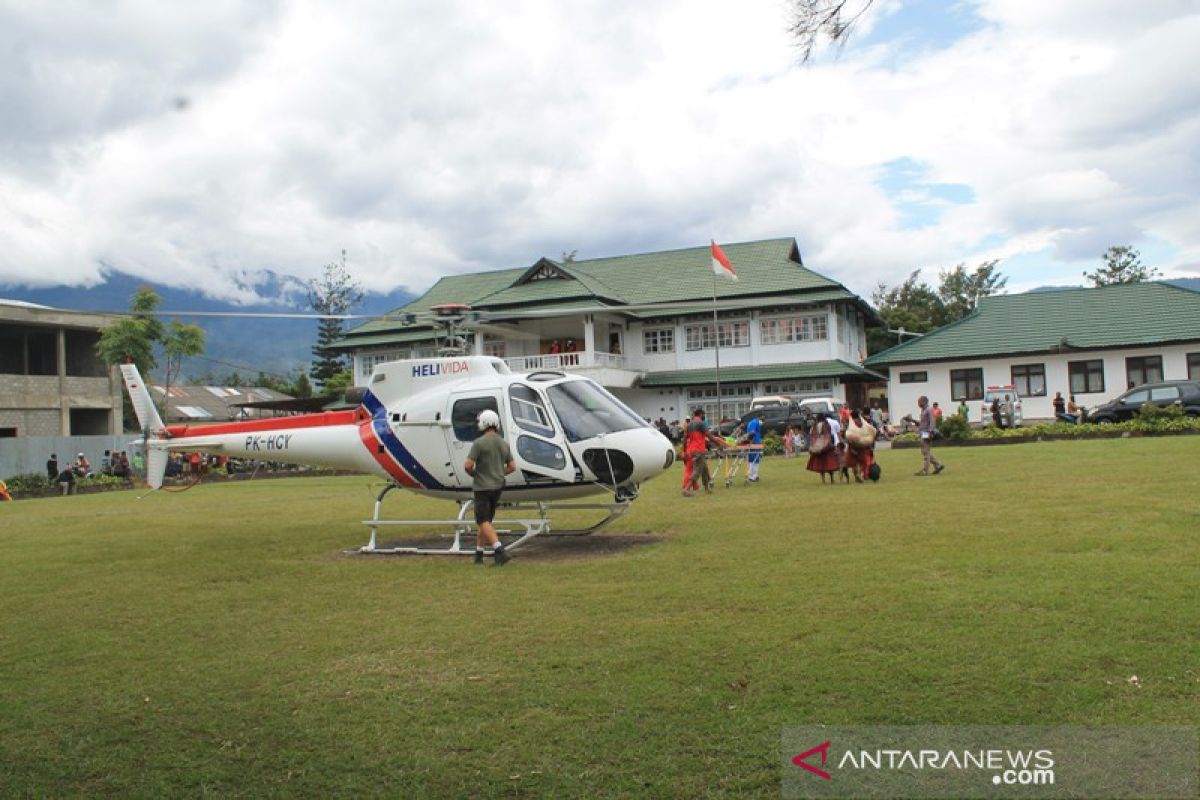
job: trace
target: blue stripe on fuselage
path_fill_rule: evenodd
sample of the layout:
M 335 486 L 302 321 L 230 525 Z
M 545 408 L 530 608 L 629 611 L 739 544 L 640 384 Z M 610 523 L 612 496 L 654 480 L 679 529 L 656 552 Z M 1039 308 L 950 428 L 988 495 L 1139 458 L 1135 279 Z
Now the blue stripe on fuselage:
M 368 390 L 364 394 L 362 403 L 371 415 L 373 430 L 388 452 L 406 471 L 426 489 L 435 490 L 444 490 L 454 488 L 445 486 L 422 466 L 396 436 L 388 424 L 387 411 L 382 402 Z

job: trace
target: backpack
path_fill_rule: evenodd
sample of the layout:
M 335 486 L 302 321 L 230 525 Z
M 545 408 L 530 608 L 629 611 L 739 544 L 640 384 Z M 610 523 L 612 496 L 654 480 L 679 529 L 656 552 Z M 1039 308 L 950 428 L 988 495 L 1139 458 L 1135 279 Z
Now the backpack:
M 874 461 L 871 465 L 868 471 L 868 477 L 871 481 L 876 482 L 880 479 L 881 473 L 881 469 L 878 463 Z

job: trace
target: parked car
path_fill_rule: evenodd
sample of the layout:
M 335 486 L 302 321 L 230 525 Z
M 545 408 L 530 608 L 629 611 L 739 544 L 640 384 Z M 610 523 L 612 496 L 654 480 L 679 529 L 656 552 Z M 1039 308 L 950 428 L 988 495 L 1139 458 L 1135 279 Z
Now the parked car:
M 802 411 L 814 417 L 818 413 L 825 413 L 829 415 L 835 415 L 840 414 L 841 410 L 845 405 L 843 402 L 832 397 L 811 397 L 799 401 L 799 405 Z
M 994 424 L 992 412 L 992 404 L 995 399 L 1000 403 L 1001 415 L 1004 427 L 1020 427 L 1023 422 L 1022 400 L 1014 385 L 1008 385 L 988 386 L 982 399 L 980 423 L 983 428 Z M 1012 404 L 1011 419 L 1006 409 L 1008 403 Z
M 775 403 L 762 405 L 741 416 L 738 420 L 728 421 L 721 425 L 720 430 L 721 434 L 727 436 L 746 424 L 754 416 L 761 411 L 763 415 L 764 433 L 783 434 L 789 426 L 802 428 L 806 435 L 817 413 L 837 414 L 845 404 L 831 397 L 804 398 L 799 401 L 788 399 L 786 403 Z
M 1127 391 L 1118 397 L 1091 410 L 1087 417 L 1088 422 L 1109 423 L 1131 419 L 1144 404 L 1149 403 L 1159 407 L 1179 405 L 1187 416 L 1200 416 L 1200 381 L 1168 381 L 1159 383 L 1141 385 Z
M 767 395 L 752 398 L 750 408 L 753 410 L 763 407 L 783 405 L 787 405 L 795 402 L 794 399 L 783 395 Z

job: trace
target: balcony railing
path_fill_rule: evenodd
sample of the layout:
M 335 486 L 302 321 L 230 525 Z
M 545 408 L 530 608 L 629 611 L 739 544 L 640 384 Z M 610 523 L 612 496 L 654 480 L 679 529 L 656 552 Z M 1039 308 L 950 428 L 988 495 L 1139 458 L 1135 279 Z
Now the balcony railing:
M 622 369 L 626 368 L 624 356 L 600 351 L 584 351 L 512 357 L 504 359 L 511 369 L 517 372 L 526 372 L 540 370 L 568 370 L 592 367 L 606 367 Z

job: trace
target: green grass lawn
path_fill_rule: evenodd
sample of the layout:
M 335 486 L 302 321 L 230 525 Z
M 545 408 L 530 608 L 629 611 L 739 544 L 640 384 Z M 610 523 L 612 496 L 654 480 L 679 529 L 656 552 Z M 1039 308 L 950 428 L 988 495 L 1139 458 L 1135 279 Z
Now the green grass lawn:
M 798 459 L 764 461 L 762 482 L 692 499 L 678 497 L 679 469 L 651 483 L 614 532 L 666 534 L 664 540 L 603 558 L 517 559 L 505 568 L 474 568 L 466 558 L 344 557 L 341 550 L 364 542 L 374 482 L 365 478 L 319 478 L 203 486 L 175 495 L 125 492 L 0 504 L 0 796 L 485 796 L 778 797 L 780 729 L 806 724 L 1200 724 L 1200 436 L 943 449 L 944 475 L 917 479 L 918 451 L 881 452 L 884 480 L 879 485 L 823 487 Z M 446 516 L 451 505 L 402 495 L 389 503 L 420 515 Z

